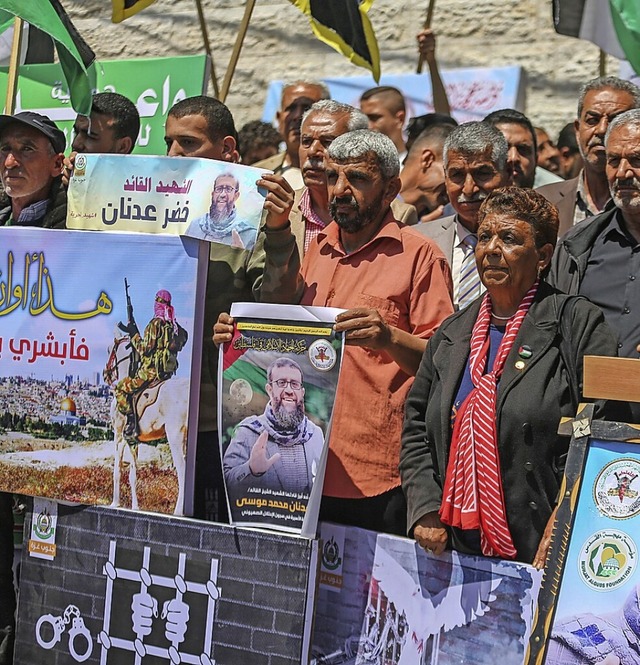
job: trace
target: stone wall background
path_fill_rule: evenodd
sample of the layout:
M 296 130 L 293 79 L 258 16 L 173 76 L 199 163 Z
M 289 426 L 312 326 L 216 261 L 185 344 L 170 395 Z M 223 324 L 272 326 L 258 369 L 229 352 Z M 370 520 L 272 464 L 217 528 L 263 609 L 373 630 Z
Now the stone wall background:
M 525 111 L 534 123 L 542 125 L 555 135 L 563 125 L 575 117 L 578 87 L 584 82 L 598 75 L 599 49 L 590 43 L 556 34 L 553 28 L 551 0 L 439 0 L 436 4 L 432 26 L 438 37 L 437 55 L 441 69 L 459 67 L 521 65 L 527 72 L 527 98 Z M 238 126 L 261 116 L 268 82 L 277 79 L 334 76 L 358 76 L 366 73 L 314 37 L 307 18 L 287 0 L 257 0 L 227 101 Z M 119 24 L 111 23 L 111 3 L 106 0 L 65 0 L 64 5 L 77 27 L 101 59 L 153 57 L 202 53 L 204 49 L 194 0 L 158 0 L 145 10 Z M 384 74 L 414 72 L 417 60 L 415 36 L 426 15 L 428 0 L 375 0 L 369 14 L 378 39 Z M 245 7 L 244 0 L 202 0 L 216 72 L 221 85 Z M 607 74 L 618 75 L 618 60 L 607 56 Z

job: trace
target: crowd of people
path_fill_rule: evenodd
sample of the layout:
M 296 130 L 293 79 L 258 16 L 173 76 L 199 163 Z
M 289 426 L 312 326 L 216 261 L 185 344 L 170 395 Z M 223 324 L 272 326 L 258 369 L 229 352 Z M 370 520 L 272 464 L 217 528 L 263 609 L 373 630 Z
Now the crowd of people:
M 255 120 L 238 131 L 228 107 L 206 95 L 179 100 L 168 112 L 165 127 L 166 154 L 249 164 L 269 170 L 256 182 L 266 193 L 262 225 L 254 248 L 210 243 L 195 479 L 194 517 L 221 522 L 228 520 L 216 420 L 217 349 L 232 336 L 231 304 L 237 300 L 342 307 L 334 327 L 345 334 L 346 347 L 333 418 L 320 519 L 412 537 L 436 555 L 446 548 L 544 565 L 569 441 L 556 435 L 560 417 L 574 415 L 582 393 L 582 359 L 585 354 L 639 357 L 640 263 L 640 88 L 612 76 L 585 82 L 578 99 L 576 119 L 562 130 L 557 142 L 517 109 L 501 109 L 481 121 L 458 124 L 451 116 L 435 63 L 433 35 L 426 31 L 418 39 L 433 77 L 436 113 L 407 121 L 403 93 L 387 86 L 363 93 L 359 109 L 330 99 L 328 88 L 318 81 L 294 81 L 283 86 L 276 128 Z M 63 134 L 50 119 L 30 111 L 0 117 L 1 181 L 0 226 L 65 228 L 66 189 L 77 152 L 130 153 L 141 126 L 134 104 L 117 93 L 98 93 L 89 117 L 78 116 L 69 155 Z M 10 662 L 14 608 L 12 562 L 11 496 L 0 493 L 0 663 Z M 637 421 L 636 408 L 604 402 L 597 407 L 601 416 Z M 265 473 L 246 464 L 242 473 Z

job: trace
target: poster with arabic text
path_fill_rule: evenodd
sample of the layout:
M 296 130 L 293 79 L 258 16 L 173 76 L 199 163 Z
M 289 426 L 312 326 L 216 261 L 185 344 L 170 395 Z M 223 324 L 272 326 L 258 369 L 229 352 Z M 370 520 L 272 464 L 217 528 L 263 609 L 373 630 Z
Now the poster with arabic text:
M 4 227 L 0 232 L 0 490 L 86 504 L 109 504 L 142 510 L 182 514 L 190 511 L 191 492 L 187 486 L 186 449 L 195 442 L 196 432 L 206 244 L 189 238 Z
M 67 228 L 103 231 L 128 231 L 159 234 L 182 235 L 250 250 L 255 244 L 263 208 L 265 194 L 256 184 L 264 171 L 248 166 L 208 159 L 102 154 L 77 154 L 70 184 L 68 199 Z
M 232 523 L 283 530 L 311 537 L 315 536 L 333 408 L 342 359 L 343 335 L 334 333 L 333 324 L 340 310 L 332 308 L 236 303 L 231 310 L 234 321 L 234 338 L 222 347 L 219 375 L 219 431 L 223 470 Z

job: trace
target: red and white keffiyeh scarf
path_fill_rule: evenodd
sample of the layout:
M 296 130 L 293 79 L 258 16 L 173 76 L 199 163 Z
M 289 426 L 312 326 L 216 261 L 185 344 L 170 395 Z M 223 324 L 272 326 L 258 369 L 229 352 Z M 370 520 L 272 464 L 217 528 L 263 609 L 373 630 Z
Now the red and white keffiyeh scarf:
M 507 522 L 497 444 L 496 417 L 497 384 L 522 322 L 535 296 L 539 284 L 537 280 L 521 302 L 516 313 L 508 322 L 491 371 L 486 373 L 490 337 L 489 331 L 492 309 L 489 293 L 485 294 L 471 336 L 469 361 L 471 379 L 474 387 L 459 408 L 455 422 L 440 511 L 440 517 L 443 523 L 462 529 L 479 529 L 483 555 L 514 559 L 516 554 Z

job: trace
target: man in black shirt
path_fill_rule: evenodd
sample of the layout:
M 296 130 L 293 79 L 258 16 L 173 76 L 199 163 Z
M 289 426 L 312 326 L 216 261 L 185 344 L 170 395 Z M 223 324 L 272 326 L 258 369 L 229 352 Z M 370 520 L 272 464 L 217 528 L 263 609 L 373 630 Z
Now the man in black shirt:
M 617 116 L 610 124 L 604 140 L 606 155 L 606 175 L 612 199 L 603 212 L 573 227 L 557 245 L 548 281 L 567 293 L 584 295 L 601 308 L 607 321 L 618 336 L 619 356 L 639 358 L 638 346 L 640 342 L 640 109 L 634 109 Z

